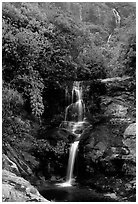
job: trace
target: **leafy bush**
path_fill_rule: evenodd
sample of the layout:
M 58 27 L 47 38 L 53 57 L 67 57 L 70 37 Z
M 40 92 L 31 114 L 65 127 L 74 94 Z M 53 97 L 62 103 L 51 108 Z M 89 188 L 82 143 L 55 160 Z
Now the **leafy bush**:
M 7 87 L 3 87 L 2 98 L 2 106 L 3 116 L 3 120 L 5 120 L 9 117 L 11 117 L 15 115 L 20 115 L 22 107 L 23 107 L 24 102 L 22 97 L 17 90 L 12 89 Z

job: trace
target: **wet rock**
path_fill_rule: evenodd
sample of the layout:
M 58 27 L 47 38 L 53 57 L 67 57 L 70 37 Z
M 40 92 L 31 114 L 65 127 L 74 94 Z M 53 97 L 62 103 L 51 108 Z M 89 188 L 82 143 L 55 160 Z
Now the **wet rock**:
M 19 169 L 18 168 L 16 164 L 12 161 L 4 154 L 2 156 L 2 168 L 16 174 L 16 175 L 20 175 Z
M 112 155 L 111 153 L 110 159 L 114 159 L 119 157 L 120 155 L 120 148 L 118 147 L 111 147 Z
M 75 135 L 65 128 L 60 128 L 57 132 L 57 133 L 59 136 L 59 138 L 64 138 L 64 141 L 71 143 L 72 143 L 72 140 L 73 142 L 76 137 Z
M 87 139 L 85 141 L 85 145 L 84 150 L 85 148 L 85 154 L 87 154 L 86 158 L 89 154 L 89 157 L 93 160 L 97 159 L 103 155 L 108 145 L 108 141 L 107 136 L 109 134 L 108 130 L 105 126 L 101 125 L 103 126 L 94 127 L 96 128 L 92 130 L 90 129 L 89 135 Z M 80 146 L 83 145 L 83 139 L 82 137 L 82 142 L 80 142 Z
M 136 172 L 136 123 L 133 123 L 129 125 L 126 129 L 123 136 L 123 144 L 126 149 L 127 147 L 128 153 L 127 155 L 123 155 L 122 158 L 124 159 L 124 163 L 123 168 L 122 170 L 126 173 L 124 174 L 131 175 L 135 176 Z
M 127 155 L 123 155 L 123 159 L 126 159 L 131 160 L 135 162 L 136 162 L 136 140 L 132 138 L 126 138 L 128 139 L 123 139 L 123 143 L 125 147 L 125 149 L 126 147 L 129 152 Z
M 102 142 L 98 142 L 94 147 L 93 149 L 94 149 L 91 154 L 91 158 L 93 162 L 94 161 L 103 156 L 104 153 L 107 147 L 107 145 L 106 144 Z
M 90 144 L 89 142 L 85 147 L 86 151 L 91 151 L 93 148 L 94 150 L 95 140 L 94 138 L 91 138 Z
M 32 156 L 26 152 L 19 150 L 17 150 L 14 148 L 10 146 L 12 145 L 8 144 L 7 145 L 3 150 L 5 154 L 10 160 L 11 161 L 17 165 L 19 171 L 22 176 L 29 176 L 33 175 L 32 169 L 29 167 L 33 167 L 32 168 L 37 165 L 38 165 L 38 163 L 33 156 Z
M 129 125 L 126 129 L 124 133 L 124 138 L 130 137 L 131 136 L 136 137 L 136 123 L 133 123 Z
M 122 105 L 114 103 L 113 103 L 109 105 L 105 113 L 105 114 L 110 115 L 117 117 L 125 117 L 127 113 L 127 110 L 128 108 Z
M 51 179 L 51 181 L 56 181 L 58 179 L 54 176 L 52 176 Z
M 17 176 L 17 175 L 6 170 L 3 170 L 2 175 L 2 198 L 3 202 L 27 202 L 32 201 L 43 202 L 47 202 L 48 200 L 41 196 L 37 189 L 34 187 L 27 181 L 21 177 Z
M 87 130 L 82 137 L 79 144 L 79 152 L 78 156 L 79 168 L 79 173 L 80 175 L 83 170 L 83 173 L 85 168 L 86 173 L 94 175 L 97 171 L 97 169 L 95 169 L 95 164 L 100 161 L 104 158 L 104 155 L 108 148 L 108 137 L 110 136 L 110 132 L 108 128 L 104 125 L 99 125 L 92 128 L 88 128 Z
M 136 163 L 132 162 L 128 160 L 127 160 L 125 161 L 124 162 L 124 163 L 122 167 L 122 171 L 125 175 L 130 176 L 131 176 L 135 177 L 136 175 Z
M 114 193 L 108 193 L 103 195 L 117 200 L 118 198 L 116 194 Z

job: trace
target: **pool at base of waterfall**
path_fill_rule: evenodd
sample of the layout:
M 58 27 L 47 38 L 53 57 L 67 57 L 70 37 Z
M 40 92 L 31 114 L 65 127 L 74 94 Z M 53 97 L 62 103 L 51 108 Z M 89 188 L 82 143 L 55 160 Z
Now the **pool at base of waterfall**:
M 40 190 L 41 195 L 43 196 L 50 201 L 57 202 L 115 202 L 119 201 L 115 198 L 111 198 L 110 195 L 105 195 L 101 193 L 99 193 L 94 190 L 84 186 L 79 186 L 81 185 L 76 184 L 73 186 L 65 186 L 53 184 L 49 184 L 45 189 Z

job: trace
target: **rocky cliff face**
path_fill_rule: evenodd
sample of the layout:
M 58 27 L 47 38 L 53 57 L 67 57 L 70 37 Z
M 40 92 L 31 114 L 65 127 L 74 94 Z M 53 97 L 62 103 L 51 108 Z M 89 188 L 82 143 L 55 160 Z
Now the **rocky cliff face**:
M 96 121 L 92 128 L 87 130 L 84 134 L 80 143 L 80 159 L 81 163 L 79 168 L 80 172 L 80 175 L 85 174 L 93 177 L 93 184 L 99 188 L 101 188 L 102 184 L 102 176 L 100 176 L 100 180 L 94 181 L 94 177 L 97 175 L 103 175 L 105 185 L 105 189 L 111 190 L 113 187 L 119 196 L 128 196 L 130 192 L 135 191 L 136 164 L 136 130 L 135 107 L 135 92 L 134 79 L 127 77 L 122 78 L 118 77 L 119 78 L 106 79 L 101 81 L 106 87 L 106 95 L 100 96 L 100 106 L 101 110 L 95 117 Z M 105 176 L 108 181 L 112 178 L 121 179 L 116 182 L 112 180 L 112 185 L 114 182 L 114 188 L 110 183 L 106 181 Z M 127 188 L 126 195 L 122 190 Z
M 23 153 L 23 151 L 21 156 L 19 152 L 18 153 L 9 145 L 8 144 L 7 151 L 7 155 L 5 154 L 2 155 L 2 168 L 3 166 L 2 175 L 2 198 L 3 202 L 47 202 L 48 200 L 41 196 L 36 187 L 32 186 L 30 182 L 26 180 L 28 177 L 28 180 L 35 179 L 35 177 L 31 169 L 31 164 L 33 164 L 32 158 L 29 158 L 29 153 L 28 155 L 23 154 Z M 30 165 L 28 164 L 28 160 L 30 160 Z M 23 155 L 26 157 L 23 160 Z M 26 179 L 22 178 L 25 177 Z
M 11 171 L 3 170 L 2 173 L 2 198 L 3 202 L 45 202 L 49 201 L 47 200 L 41 196 L 36 188 L 32 186 L 29 182 L 21 177 L 16 175 L 16 174 L 9 172 Z

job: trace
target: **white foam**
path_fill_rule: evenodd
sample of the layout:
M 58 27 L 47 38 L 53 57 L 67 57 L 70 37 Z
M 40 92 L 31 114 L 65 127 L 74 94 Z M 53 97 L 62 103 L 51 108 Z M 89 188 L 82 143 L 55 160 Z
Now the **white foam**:
M 70 181 L 66 181 L 68 182 L 60 183 L 56 184 L 57 186 L 62 187 L 71 187 L 72 185 Z

